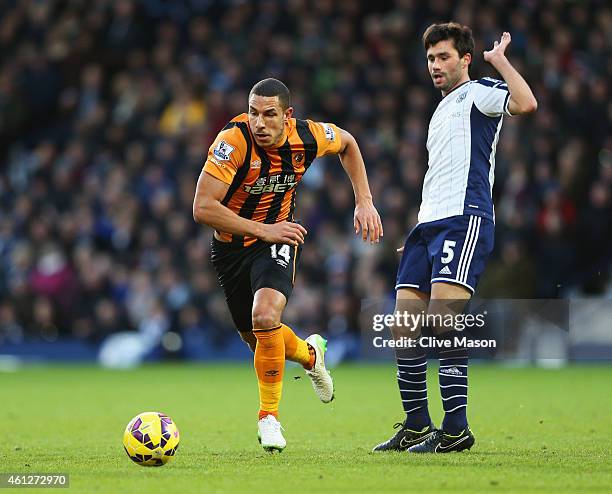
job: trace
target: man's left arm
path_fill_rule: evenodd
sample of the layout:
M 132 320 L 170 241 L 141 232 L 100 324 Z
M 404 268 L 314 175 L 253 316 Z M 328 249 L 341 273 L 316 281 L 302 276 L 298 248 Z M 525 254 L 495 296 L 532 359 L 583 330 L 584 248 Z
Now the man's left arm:
M 511 36 L 508 32 L 504 32 L 500 42 L 495 41 L 493 49 L 489 51 L 485 51 L 483 55 L 486 62 L 490 63 L 499 73 L 507 84 L 510 95 L 508 106 L 509 113 L 513 115 L 517 115 L 535 112 L 537 108 L 537 101 L 531 89 L 525 80 L 509 61 L 505 55 L 505 51 L 511 40 Z
M 372 196 L 369 186 L 364 162 L 358 145 L 354 137 L 348 132 L 340 128 L 341 144 L 338 154 L 343 167 L 351 181 L 355 197 L 355 202 L 354 225 L 356 234 L 362 233 L 362 238 L 365 242 L 369 238 L 371 243 L 378 243 L 383 234 L 383 229 L 380 217 L 373 203 Z

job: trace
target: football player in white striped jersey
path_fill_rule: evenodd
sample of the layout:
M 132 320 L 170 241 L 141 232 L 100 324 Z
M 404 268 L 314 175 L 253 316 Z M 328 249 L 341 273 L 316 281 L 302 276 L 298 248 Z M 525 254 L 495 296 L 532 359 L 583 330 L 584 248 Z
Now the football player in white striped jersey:
M 484 59 L 498 71 L 504 81 L 487 78 L 471 81 L 468 70 L 474 54 L 474 42 L 470 28 L 456 23 L 430 25 L 423 35 L 428 67 L 434 86 L 441 91 L 442 99 L 430 121 L 427 141 L 428 169 L 424 179 L 422 199 L 417 224 L 409 234 L 403 248 L 396 284 L 396 312 L 423 313 L 455 316 L 461 314 L 474 292 L 494 244 L 494 211 L 492 197 L 496 148 L 504 117 L 529 113 L 536 110 L 537 102 L 527 83 L 506 58 L 505 52 L 512 38 L 506 31 L 490 51 L 484 51 Z M 451 346 L 440 352 L 439 382 L 445 416 L 440 429 L 434 427 L 428 412 L 426 375 L 427 362 L 425 349 L 418 344 L 413 348 L 396 349 L 398 370 L 397 377 L 406 418 L 392 438 L 375 447 L 374 451 L 407 450 L 412 453 L 461 451 L 472 447 L 474 438 L 467 421 L 468 360 L 467 349 L 456 344 L 454 327 L 431 327 L 438 340 L 449 341 Z M 408 337 L 418 343 L 422 327 L 396 327 L 392 328 L 395 339 Z

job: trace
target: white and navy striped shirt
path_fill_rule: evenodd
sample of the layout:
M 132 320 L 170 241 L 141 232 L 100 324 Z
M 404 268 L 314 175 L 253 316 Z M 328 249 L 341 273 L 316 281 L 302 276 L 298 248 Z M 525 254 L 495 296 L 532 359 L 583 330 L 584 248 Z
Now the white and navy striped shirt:
M 480 216 L 494 220 L 494 212 L 492 198 L 492 190 L 494 181 L 495 153 L 504 115 L 510 115 L 508 110 L 509 94 L 507 86 L 504 82 L 488 78 L 477 80 L 471 80 L 459 86 L 446 95 L 439 104 L 431 119 L 428 131 L 427 147 L 429 156 L 428 169 L 424 181 L 421 206 L 418 217 L 418 223 L 429 222 L 453 216 L 467 214 Z

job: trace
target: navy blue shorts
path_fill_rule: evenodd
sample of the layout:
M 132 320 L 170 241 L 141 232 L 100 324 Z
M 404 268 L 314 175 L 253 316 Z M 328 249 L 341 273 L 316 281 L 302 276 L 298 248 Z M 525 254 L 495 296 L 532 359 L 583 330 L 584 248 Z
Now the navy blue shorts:
M 431 292 L 431 282 L 448 282 L 466 286 L 473 294 L 494 245 L 494 223 L 486 218 L 470 215 L 460 215 L 420 224 L 414 227 L 406 240 L 397 275 L 396 289 L 412 287 L 424 292 Z

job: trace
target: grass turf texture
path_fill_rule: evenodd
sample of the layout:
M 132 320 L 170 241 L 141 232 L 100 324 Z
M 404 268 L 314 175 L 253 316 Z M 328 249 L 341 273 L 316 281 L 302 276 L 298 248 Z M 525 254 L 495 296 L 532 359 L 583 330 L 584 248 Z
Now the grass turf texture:
M 333 371 L 337 391 L 336 400 L 327 406 L 318 402 L 308 380 L 296 366 L 286 371 L 281 416 L 288 445 L 283 454 L 264 454 L 256 440 L 257 387 L 252 367 L 245 365 L 178 365 L 146 367 L 135 371 L 107 371 L 91 367 L 35 367 L 1 375 L 3 439 L 0 444 L 0 472 L 69 472 L 71 492 L 203 492 L 252 493 L 301 492 L 430 492 L 434 491 L 505 492 L 551 491 L 560 492 L 609 491 L 612 480 L 612 412 L 612 367 L 572 367 L 561 370 L 515 369 L 474 365 L 470 370 L 470 422 L 478 441 L 471 452 L 444 455 L 370 454 L 371 447 L 394 432 L 390 426 L 402 417 L 392 365 L 345 365 Z M 123 451 L 121 439 L 126 423 L 141 411 L 162 411 L 173 417 L 181 432 L 181 446 L 172 462 L 161 468 L 143 468 L 131 462 Z M 442 416 L 436 373 L 429 368 L 430 409 L 438 425 Z

